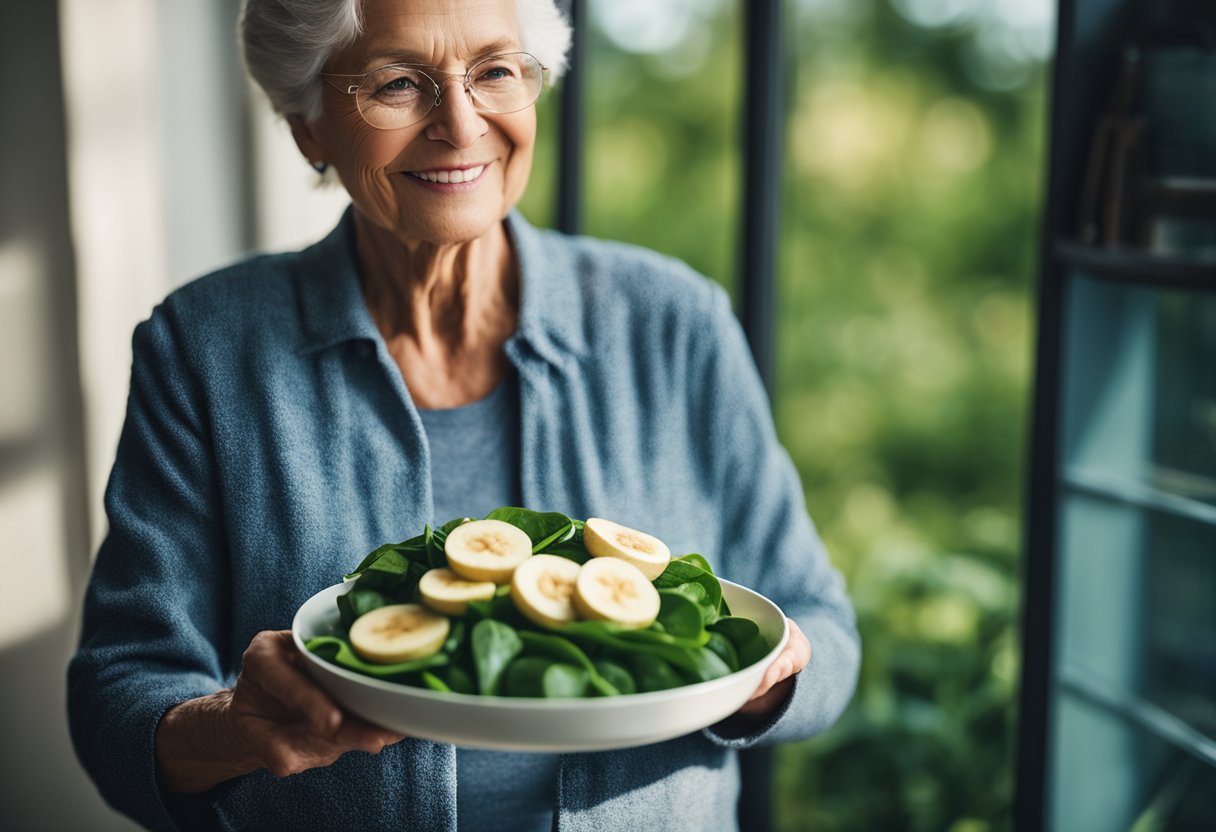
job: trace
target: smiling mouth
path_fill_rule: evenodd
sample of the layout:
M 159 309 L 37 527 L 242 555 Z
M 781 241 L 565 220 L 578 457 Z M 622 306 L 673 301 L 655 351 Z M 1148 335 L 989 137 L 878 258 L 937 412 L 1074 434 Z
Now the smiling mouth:
M 469 182 L 478 179 L 487 166 L 483 164 L 464 169 L 456 169 L 421 171 L 408 171 L 408 175 L 424 181 L 440 184 L 457 184 Z

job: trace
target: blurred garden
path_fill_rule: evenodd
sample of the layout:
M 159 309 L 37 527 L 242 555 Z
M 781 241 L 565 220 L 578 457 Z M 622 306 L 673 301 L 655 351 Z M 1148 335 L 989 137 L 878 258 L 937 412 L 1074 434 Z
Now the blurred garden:
M 778 751 L 776 817 L 778 830 L 984 830 L 1010 827 L 1017 676 L 1018 569 L 1032 327 L 1031 312 L 1045 137 L 1046 80 L 1054 23 L 1050 0 L 789 0 L 786 36 L 790 54 L 785 161 L 786 179 L 778 269 L 778 368 L 773 398 L 779 432 L 802 476 L 810 512 L 849 583 L 863 635 L 864 664 L 857 698 L 840 724 L 825 735 Z M 615 0 L 591 3 L 585 230 L 593 235 L 636 242 L 680 257 L 734 291 L 740 179 L 741 4 L 719 0 Z M 556 95 L 544 98 L 538 162 L 522 209 L 537 224 L 552 222 Z

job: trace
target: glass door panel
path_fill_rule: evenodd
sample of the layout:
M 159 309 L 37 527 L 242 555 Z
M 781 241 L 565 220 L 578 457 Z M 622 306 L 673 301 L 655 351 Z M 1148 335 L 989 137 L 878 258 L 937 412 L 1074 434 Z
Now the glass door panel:
M 1203 295 L 1102 281 L 1076 274 L 1069 284 L 1066 303 L 1072 324 L 1065 339 L 1062 479 L 1079 487 L 1106 491 L 1143 504 L 1156 504 L 1216 522 L 1216 294 Z

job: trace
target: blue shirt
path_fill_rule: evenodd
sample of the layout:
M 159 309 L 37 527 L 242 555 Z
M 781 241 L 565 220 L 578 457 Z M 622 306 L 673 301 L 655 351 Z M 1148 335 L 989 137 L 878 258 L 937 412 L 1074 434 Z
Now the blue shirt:
M 289 627 L 298 605 L 345 573 L 374 546 L 414 535 L 434 514 L 430 461 L 421 418 L 362 298 L 349 213 L 329 237 L 302 252 L 255 257 L 176 290 L 135 331 L 128 412 L 105 496 L 109 527 L 86 592 L 80 646 L 68 669 L 68 711 L 72 738 L 81 761 L 108 802 L 153 830 L 205 825 L 236 829 L 456 829 L 456 749 L 410 738 L 374 756 L 350 752 L 329 766 L 278 780 L 265 769 L 230 780 L 201 797 L 171 798 L 160 786 L 154 754 L 155 727 L 169 706 L 234 684 L 245 648 L 257 631 Z M 744 737 L 711 728 L 644 748 L 561 755 L 556 823 L 561 832 L 608 829 L 731 830 L 739 788 L 736 748 L 808 737 L 831 726 L 852 698 L 860 647 L 851 605 L 808 516 L 798 476 L 777 440 L 765 394 L 725 292 L 676 260 L 630 246 L 536 230 L 514 212 L 505 220 L 521 274 L 519 328 L 504 347 L 520 385 L 520 493 L 525 506 L 579 517 L 604 516 L 653 533 L 678 552 L 701 552 L 720 575 L 762 592 L 799 623 L 814 651 L 782 708 Z
M 435 527 L 460 516 L 483 517 L 496 507 L 520 505 L 519 466 L 519 396 L 516 375 L 511 371 L 489 396 L 464 406 L 444 409 L 419 409 L 430 455 L 434 509 L 430 523 Z M 464 832 L 550 832 L 559 766 L 559 755 L 456 748 L 458 828 Z

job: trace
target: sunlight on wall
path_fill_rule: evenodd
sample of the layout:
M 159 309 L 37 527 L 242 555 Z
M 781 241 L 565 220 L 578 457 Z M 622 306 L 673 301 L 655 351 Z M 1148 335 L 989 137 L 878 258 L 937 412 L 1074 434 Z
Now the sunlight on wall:
M 0 247 L 0 392 L 0 444 L 16 443 L 37 433 L 41 421 L 45 418 L 46 396 L 44 381 L 48 376 L 47 357 L 39 347 L 43 339 L 37 328 L 45 318 L 39 280 L 43 267 L 32 250 L 16 242 L 1 242 Z M 4 527 L 0 524 L 0 540 L 4 537 Z
M 63 509 L 63 492 L 58 466 L 43 458 L 42 464 L 23 466 L 0 481 L 0 572 L 6 579 L 0 582 L 0 650 L 38 633 L 62 619 L 68 609 L 69 591 Z M 44 382 L 49 372 L 41 328 L 47 318 L 42 288 L 47 281 L 46 267 L 33 249 L 15 242 L 0 244 L 0 391 L 0 445 L 15 448 L 34 443 L 31 453 L 38 453 L 36 438 L 42 434 L 42 424 L 47 416 L 47 393 Z
M 251 117 L 254 122 L 254 149 L 253 168 L 258 196 L 256 212 L 257 248 L 268 251 L 298 249 L 322 238 L 331 230 L 350 200 L 341 184 L 322 184 L 319 177 L 308 165 L 296 147 L 286 123 L 273 114 L 263 95 L 255 90 L 251 96 Z
M 105 525 L 100 499 L 114 454 L 123 416 L 129 378 L 131 333 L 136 323 L 146 316 L 162 292 L 166 263 L 156 99 L 149 92 L 156 76 L 156 4 L 151 0 L 113 0 L 104 4 L 88 0 L 61 0 L 61 20 L 68 137 L 68 164 L 71 187 L 71 223 L 77 258 L 81 370 L 85 406 L 91 519 L 91 550 L 95 551 Z
M 0 547 L 0 573 L 8 577 L 0 585 L 0 650 L 38 633 L 60 621 L 67 614 L 70 596 L 65 552 L 64 521 L 62 510 L 62 486 L 58 472 L 52 467 L 40 467 L 0 485 L 0 535 L 4 540 L 4 546 Z

